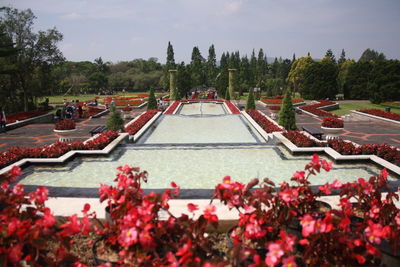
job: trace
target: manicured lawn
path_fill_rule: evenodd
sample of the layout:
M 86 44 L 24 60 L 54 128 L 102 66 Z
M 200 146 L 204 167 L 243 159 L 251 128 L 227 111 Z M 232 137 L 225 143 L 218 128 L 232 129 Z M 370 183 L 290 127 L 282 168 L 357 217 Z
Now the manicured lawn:
M 376 109 L 385 110 L 386 105 L 382 104 L 373 104 L 369 102 L 347 102 L 345 103 L 340 103 L 340 109 L 331 111 L 330 112 L 337 115 L 341 116 L 342 115 L 349 114 L 350 110 L 369 109 Z M 391 107 L 391 112 L 400 114 L 400 108 L 397 108 Z
M 90 100 L 94 100 L 96 96 L 102 98 L 106 97 L 110 97 L 109 95 L 105 95 L 87 94 L 82 94 L 80 95 L 72 96 L 70 95 L 66 96 L 62 95 L 54 96 L 47 96 L 42 98 L 38 100 L 38 102 L 42 102 L 43 101 L 47 98 L 49 98 L 49 103 L 52 104 L 59 103 L 63 103 L 64 99 L 67 99 L 68 102 L 71 102 L 73 100 L 85 101 Z M 118 92 L 115 94 L 120 95 L 128 96 L 132 97 L 137 96 L 140 94 L 147 94 L 150 92 Z M 165 93 L 156 93 L 156 97 L 157 97 L 162 94 L 163 95 L 167 94 Z

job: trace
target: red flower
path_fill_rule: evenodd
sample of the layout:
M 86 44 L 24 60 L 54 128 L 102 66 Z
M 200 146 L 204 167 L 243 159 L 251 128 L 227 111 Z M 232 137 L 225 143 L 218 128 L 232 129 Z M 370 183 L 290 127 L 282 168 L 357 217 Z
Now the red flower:
M 266 256 L 265 263 L 269 266 L 273 266 L 277 265 L 280 261 L 280 258 L 284 255 L 284 251 L 282 249 L 280 244 L 276 243 L 272 243 L 268 245 L 268 252 Z
M 323 127 L 332 128 L 342 128 L 344 127 L 344 123 L 343 120 L 335 118 L 336 117 L 327 117 L 323 119 L 322 125 Z
M 187 205 L 189 212 L 193 212 L 192 213 L 197 210 L 198 210 L 198 205 L 192 204 L 193 203 L 188 203 Z
M 214 205 L 207 205 L 204 211 L 204 216 L 210 223 L 214 223 L 218 222 L 218 218 L 215 214 L 216 208 Z

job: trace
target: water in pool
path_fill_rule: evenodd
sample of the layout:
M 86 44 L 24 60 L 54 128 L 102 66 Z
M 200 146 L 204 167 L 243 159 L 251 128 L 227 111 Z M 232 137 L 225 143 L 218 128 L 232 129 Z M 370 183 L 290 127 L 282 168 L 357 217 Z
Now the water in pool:
M 149 181 L 143 188 L 168 188 L 172 180 L 185 189 L 212 189 L 221 181 L 224 176 L 229 175 L 236 181 L 247 182 L 254 178 L 262 178 L 267 177 L 277 183 L 284 181 L 289 181 L 293 173 L 297 170 L 303 170 L 305 165 L 310 161 L 311 156 L 293 156 L 280 146 L 258 145 L 232 146 L 219 145 L 207 146 L 133 146 L 129 145 L 117 148 L 109 158 L 79 158 L 62 167 L 29 167 L 24 171 L 28 174 L 19 182 L 27 185 L 42 185 L 64 187 L 81 187 L 94 188 L 102 184 L 113 184 L 117 167 L 126 164 L 140 168 L 149 172 Z M 353 181 L 360 177 L 368 178 L 380 171 L 372 165 L 358 164 L 341 164 L 334 166 L 333 170 L 328 173 L 324 172 L 310 179 L 313 184 L 322 184 L 338 179 L 344 182 Z
M 116 174 L 116 167 L 127 164 L 134 167 L 138 167 L 149 172 L 149 182 L 143 186 L 150 189 L 168 188 L 173 180 L 184 189 L 213 189 L 217 183 L 221 182 L 224 176 L 229 175 L 236 181 L 247 182 L 254 178 L 269 178 L 278 184 L 284 181 L 289 181 L 293 173 L 298 170 L 303 170 L 305 165 L 310 161 L 311 156 L 293 156 L 280 146 L 268 145 L 242 115 L 227 114 L 226 109 L 220 104 L 197 104 L 183 105 L 177 115 L 162 115 L 151 128 L 136 144 L 120 146 L 113 151 L 109 157 L 79 157 L 63 166 L 55 166 L 47 167 L 36 165 L 24 169 L 25 174 L 19 182 L 26 185 L 40 185 L 62 187 L 98 188 L 100 184 L 113 184 Z M 335 166 L 331 172 L 327 173 L 323 172 L 312 178 L 311 182 L 316 185 L 322 184 L 338 179 L 343 182 L 355 180 L 360 177 L 368 178 L 378 173 L 379 169 L 371 165 L 361 164 L 341 164 Z

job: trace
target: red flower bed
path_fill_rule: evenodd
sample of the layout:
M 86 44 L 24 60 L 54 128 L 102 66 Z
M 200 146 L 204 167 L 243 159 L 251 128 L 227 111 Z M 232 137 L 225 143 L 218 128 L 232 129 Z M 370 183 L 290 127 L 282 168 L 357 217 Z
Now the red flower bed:
M 269 120 L 262 114 L 259 111 L 255 110 L 248 110 L 246 111 L 264 130 L 268 133 L 282 131 L 282 129 Z
M 283 100 L 282 98 L 276 98 L 274 99 L 262 99 L 261 101 L 266 104 L 282 104 Z M 304 101 L 304 99 L 298 98 L 293 98 L 292 101 L 292 103 L 299 103 Z
M 173 113 L 178 106 L 180 102 L 181 101 L 174 101 L 174 103 L 168 107 L 166 111 L 165 110 L 164 114 L 173 114 Z
M 331 128 L 342 128 L 344 127 L 344 123 L 343 120 L 332 117 L 325 117 L 321 125 L 324 127 Z
M 125 132 L 129 133 L 130 135 L 134 135 L 159 111 L 155 110 L 149 110 L 145 112 L 147 113 L 142 114 L 138 119 L 127 127 L 125 128 Z
M 15 122 L 18 120 L 19 121 L 25 120 L 31 118 L 38 116 L 43 115 L 47 113 L 46 111 L 28 111 L 26 112 L 20 112 L 12 114 L 6 114 L 6 119 L 7 117 L 6 124 L 7 124 Z
M 353 143 L 344 141 L 344 140 L 339 138 L 336 138 L 328 140 L 328 146 L 332 148 L 338 152 L 339 153 L 345 155 L 357 155 L 361 154 L 361 153 L 360 149 L 356 147 Z
M 226 104 L 232 113 L 233 114 L 241 114 L 238 108 L 229 101 L 225 101 Z
M 282 134 L 294 144 L 298 147 L 312 147 L 321 146 L 320 143 L 317 142 L 297 130 L 290 130 Z
M 329 112 L 322 110 L 319 108 L 326 106 L 331 105 L 336 103 L 328 100 L 318 100 L 319 103 L 310 105 L 302 106 L 300 108 L 306 111 L 316 115 L 320 117 L 333 117 L 338 118 L 338 116 Z
M 142 98 L 146 98 L 149 97 L 149 94 L 138 94 L 138 96 Z
M 76 128 L 76 125 L 74 120 L 70 119 L 63 119 L 65 120 L 61 120 L 55 123 L 55 129 L 58 130 L 71 130 Z
M 268 108 L 271 110 L 275 110 L 279 111 L 281 108 L 281 106 L 276 106 L 278 105 L 274 106 L 269 106 Z
M 88 110 L 84 112 L 84 117 L 88 118 L 95 115 L 100 113 L 101 112 L 105 111 L 105 109 L 102 109 L 94 107 L 89 106 Z
M 214 102 L 224 102 L 224 100 L 222 99 L 184 99 L 186 100 L 181 100 L 181 102 L 197 102 L 201 101 Z
M 0 154 L 0 169 L 1 169 L 7 166 L 24 158 L 56 158 L 61 156 L 71 150 L 87 150 L 102 149 L 106 146 L 113 140 L 118 137 L 118 133 L 109 130 L 102 133 L 94 139 L 85 143 L 81 142 L 57 142 L 51 145 L 44 146 L 38 147 L 14 147 Z
M 127 112 L 128 112 L 132 111 L 132 107 L 131 107 L 127 105 L 127 107 L 126 105 L 123 109 L 122 107 L 122 111 Z
M 391 112 L 387 112 L 377 109 L 364 109 L 362 110 L 357 110 L 360 112 L 367 113 L 372 115 L 381 117 L 393 120 L 400 121 L 400 114 L 392 113 Z

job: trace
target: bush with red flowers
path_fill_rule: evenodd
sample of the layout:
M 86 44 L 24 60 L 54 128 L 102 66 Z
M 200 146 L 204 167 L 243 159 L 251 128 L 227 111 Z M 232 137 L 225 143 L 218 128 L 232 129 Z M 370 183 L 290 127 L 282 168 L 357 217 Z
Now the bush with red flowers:
M 241 114 L 239 109 L 233 104 L 232 105 L 231 101 L 227 100 L 225 102 L 228 107 L 232 113 L 233 114 Z
M 318 100 L 319 103 L 315 104 L 308 105 L 302 106 L 300 108 L 305 111 L 309 112 L 320 117 L 333 117 L 337 118 L 338 116 L 329 112 L 325 111 L 319 108 L 326 106 L 335 104 L 336 103 L 328 100 Z
M 400 114 L 393 113 L 389 112 L 386 112 L 382 110 L 376 109 L 362 109 L 364 110 L 359 110 L 357 111 L 369 114 L 376 116 L 385 118 L 397 121 L 400 121 Z
M 0 169 L 1 169 L 7 166 L 24 158 L 55 158 L 59 157 L 72 150 L 89 150 L 102 149 L 106 146 L 113 140 L 118 137 L 118 133 L 113 131 L 107 130 L 95 138 L 85 143 L 81 142 L 57 142 L 51 145 L 44 146 L 38 147 L 13 147 L 2 153 L 0 153 Z
M 60 120 L 55 123 L 55 130 L 72 130 L 76 128 L 76 125 L 74 120 L 70 119 L 63 119 L 65 120 Z
M 91 230 L 90 218 L 92 214 L 87 213 L 91 207 L 87 203 L 83 210 L 83 218 L 79 219 L 76 214 L 72 215 L 61 224 L 46 205 L 49 191 L 46 187 L 39 186 L 35 192 L 27 193 L 24 190 L 24 185 L 19 184 L 11 186 L 22 173 L 19 167 L 13 167 L 9 173 L 0 176 L 0 208 L 1 212 L 0 219 L 0 228 L 2 231 L 0 237 L 0 261 L 2 266 L 84 266 L 79 262 L 79 258 L 71 253 L 71 246 L 73 243 L 73 236 L 78 234 L 83 235 L 88 235 Z
M 298 147 L 316 147 L 321 146 L 321 143 L 317 142 L 309 137 L 302 133 L 297 130 L 290 130 L 285 132 L 282 134 L 294 144 Z
M 344 127 L 344 123 L 343 120 L 337 118 L 331 117 L 325 117 L 321 125 L 324 127 L 331 128 L 342 128 Z
M 130 133 L 128 134 L 133 135 L 137 133 L 153 116 L 157 114 L 158 111 L 156 110 L 148 110 L 143 114 L 135 121 L 127 127 L 125 128 L 125 132 Z
M 16 120 L 20 121 L 35 117 L 43 115 L 47 113 L 47 111 L 23 111 L 25 112 L 20 112 L 12 114 L 7 114 L 6 119 L 6 124 L 12 123 L 18 121 Z
M 269 133 L 281 131 L 283 130 L 278 126 L 269 120 L 262 114 L 257 110 L 248 110 L 246 111 L 263 129 L 268 133 Z
M 187 203 L 188 212 L 176 216 L 170 211 L 169 200 L 177 198 L 180 188 L 172 181 L 171 188 L 159 193 L 143 194 L 142 183 L 148 180 L 148 172 L 127 166 L 119 167 L 115 186 L 101 185 L 99 189 L 100 202 L 107 202 L 111 222 L 91 224 L 90 218 L 96 214 L 89 214 L 90 205 L 85 204 L 82 211 L 84 215 L 80 221 L 75 214 L 70 216 L 65 224 L 58 224 L 50 209 L 45 206 L 49 191 L 44 187 L 40 187 L 34 192 L 26 194 L 23 185 L 9 186 L 21 172 L 16 166 L 7 174 L 0 177 L 0 206 L 2 210 L 0 217 L 0 227 L 4 230 L 0 236 L 0 257 L 5 266 L 14 266 L 25 264 L 32 266 L 84 266 L 71 252 L 70 246 L 75 235 L 104 235 L 103 247 L 94 249 L 99 257 L 111 250 L 116 252 L 115 266 L 247 266 L 295 266 L 302 263 L 311 266 L 338 266 L 379 265 L 382 251 L 379 245 L 386 241 L 392 250 L 397 252 L 400 239 L 400 210 L 394 203 L 399 200 L 399 192 L 392 192 L 388 186 L 388 173 L 384 168 L 378 176 L 367 179 L 359 178 L 356 182 L 344 184 L 338 180 L 321 185 L 314 189 L 310 185 L 311 176 L 324 170 L 328 172 L 332 169 L 332 162 L 320 159 L 316 153 L 302 171 L 295 172 L 290 179 L 292 183 L 283 182 L 278 187 L 266 177 L 261 183 L 255 178 L 247 184 L 232 181 L 228 175 L 216 186 L 211 203 L 195 216 L 198 205 Z M 217 198 L 230 209 L 236 209 L 239 214 L 238 224 L 232 230 L 229 236 L 233 243 L 226 256 L 216 253 L 214 240 L 207 237 L 206 226 L 217 227 L 219 221 L 216 208 L 212 203 Z M 320 208 L 319 197 L 331 194 L 334 190 L 339 191 L 339 209 Z M 350 199 L 357 200 L 356 206 L 351 204 Z M 383 190 L 388 192 L 386 196 L 381 195 Z

